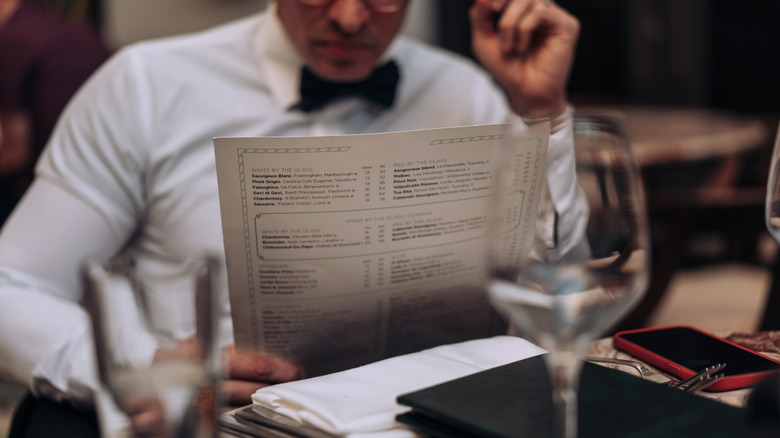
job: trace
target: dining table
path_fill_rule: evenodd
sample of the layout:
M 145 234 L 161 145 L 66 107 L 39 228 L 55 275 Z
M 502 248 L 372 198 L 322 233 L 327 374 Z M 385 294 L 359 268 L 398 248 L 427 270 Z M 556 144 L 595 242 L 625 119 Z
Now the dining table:
M 780 360 L 780 331 L 751 331 L 747 332 L 733 331 L 714 331 L 712 334 L 741 346 L 745 347 L 776 360 Z M 595 357 L 636 361 L 643 364 L 652 371 L 673 379 L 673 376 L 629 354 L 614 347 L 611 336 L 592 342 L 586 354 Z M 746 388 L 737 390 L 717 392 L 703 391 L 696 392 L 698 395 L 740 408 L 745 408 L 753 388 Z M 607 365 L 612 368 L 616 365 Z
M 768 131 L 762 120 L 757 118 L 709 108 L 695 107 L 620 106 L 619 106 L 613 108 L 625 116 L 627 133 L 630 140 L 638 163 L 641 167 L 662 166 L 678 163 L 686 163 L 713 158 L 721 158 L 735 156 L 754 149 L 767 139 Z
M 728 243 L 741 240 L 746 247 L 757 244 L 758 236 L 763 229 L 762 209 L 766 185 L 757 177 L 758 184 L 744 185 L 741 181 L 746 165 L 762 153 L 770 143 L 770 131 L 764 119 L 712 108 L 622 105 L 612 105 L 607 108 L 624 115 L 627 134 L 643 179 L 652 244 L 651 259 L 652 271 L 648 287 L 641 302 L 618 328 L 623 329 L 637 328 L 645 324 L 664 295 L 672 277 L 685 261 L 687 239 L 696 233 L 708 233 L 721 236 Z M 589 111 L 604 107 L 583 105 L 580 109 Z
M 716 331 L 711 333 L 739 345 L 749 348 L 776 360 L 780 360 L 780 331 L 760 331 L 750 332 L 728 331 Z M 629 354 L 614 347 L 611 337 L 604 337 L 591 343 L 586 352 L 587 356 L 602 358 L 628 360 L 642 363 L 650 370 L 674 380 L 676 378 Z M 717 392 L 705 390 L 694 392 L 695 396 L 705 398 L 747 412 L 749 401 L 753 388 L 746 388 L 737 390 Z M 254 425 L 248 430 L 252 432 L 241 432 L 228 426 L 223 422 L 219 438 L 236 437 L 248 438 L 254 437 L 291 438 L 291 435 L 268 428 Z M 598 362 L 592 362 L 608 368 L 615 368 L 629 374 L 633 373 L 630 367 L 626 367 Z M 318 435 L 313 435 L 325 438 L 331 438 L 334 436 L 326 434 Z M 272 417 L 278 414 L 272 412 L 267 412 Z

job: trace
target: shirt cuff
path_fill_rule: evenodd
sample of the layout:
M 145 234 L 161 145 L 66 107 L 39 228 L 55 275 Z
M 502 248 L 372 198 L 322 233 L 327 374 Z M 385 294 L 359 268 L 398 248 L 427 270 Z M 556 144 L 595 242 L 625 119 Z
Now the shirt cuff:
M 516 114 L 513 116 L 527 124 L 531 124 L 549 121 L 550 125 L 550 132 L 552 136 L 565 129 L 572 124 L 574 115 L 574 108 L 570 103 L 565 110 L 558 115 L 553 117 L 535 118 L 524 117 Z

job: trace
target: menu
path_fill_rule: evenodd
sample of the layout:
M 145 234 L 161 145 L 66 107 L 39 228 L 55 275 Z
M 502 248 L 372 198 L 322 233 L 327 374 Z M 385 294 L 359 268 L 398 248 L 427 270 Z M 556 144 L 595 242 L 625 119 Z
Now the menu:
M 311 377 L 438 345 L 501 333 L 507 328 L 488 303 L 482 284 L 485 258 L 483 241 L 488 233 L 486 214 L 493 184 L 492 165 L 509 125 L 499 124 L 387 133 L 308 137 L 214 138 L 221 211 L 236 348 L 269 354 L 303 365 Z M 532 203 L 538 201 L 549 138 L 549 124 L 524 127 L 522 139 L 513 142 L 511 163 L 518 168 L 517 245 L 530 247 L 533 241 L 534 219 Z

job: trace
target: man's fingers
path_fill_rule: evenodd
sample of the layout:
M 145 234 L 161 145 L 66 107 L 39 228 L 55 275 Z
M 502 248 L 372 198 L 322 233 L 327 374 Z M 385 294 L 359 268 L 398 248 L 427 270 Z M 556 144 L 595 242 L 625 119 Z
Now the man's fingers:
M 557 115 L 566 109 L 566 83 L 570 71 L 579 30 L 579 21 L 555 3 L 542 0 L 476 0 L 469 12 L 472 28 L 472 50 L 477 59 L 507 93 L 514 111 L 525 116 Z
M 498 24 L 498 30 L 501 53 L 508 54 L 515 52 L 521 53 L 518 48 L 522 45 L 527 46 L 529 37 L 528 32 L 521 32 L 526 28 L 522 24 L 533 11 L 534 6 L 538 4 L 538 0 L 524 0 L 520 1 L 516 0 L 508 3 L 502 12 Z
M 162 438 L 166 436 L 166 424 L 164 416 L 160 411 L 148 411 L 139 413 L 131 417 L 131 428 L 135 435 L 135 436 L 145 438 Z
M 537 6 L 523 17 L 517 24 L 517 42 L 515 46 L 509 48 L 510 51 L 514 50 L 518 53 L 523 54 L 528 53 L 532 48 L 536 35 L 540 32 L 544 31 L 545 21 L 545 11 L 541 9 Z
M 155 396 L 140 396 L 124 399 L 121 403 L 122 410 L 127 414 L 130 419 L 131 428 L 136 436 L 145 438 L 164 437 L 166 430 L 165 407 L 160 399 Z
M 267 384 L 240 380 L 228 380 L 222 382 L 222 392 L 227 402 L 232 406 L 242 406 L 251 403 L 251 396 L 258 390 L 264 387 L 271 386 L 271 384 Z
M 229 365 L 229 377 L 232 379 L 245 380 L 257 382 L 278 383 L 301 379 L 304 375 L 303 369 L 296 365 L 274 358 L 251 353 L 238 352 L 232 347 L 228 347 Z
M 305 375 L 301 367 L 279 359 L 253 353 L 236 351 L 235 347 L 231 345 L 223 349 L 227 357 L 229 375 L 227 380 L 223 381 L 222 391 L 228 401 L 233 405 L 243 405 L 251 402 L 251 395 L 260 388 L 279 383 L 302 379 Z
M 542 27 L 547 25 L 546 21 L 555 22 L 550 15 L 549 4 L 544 0 L 499 0 L 495 2 L 488 0 L 478 0 L 474 4 L 470 12 L 472 31 L 479 33 L 478 37 L 493 37 L 497 35 L 500 53 L 507 55 L 514 53 L 524 54 L 530 49 L 535 35 Z
M 489 0 L 476 0 L 469 11 L 469 15 L 471 23 L 471 29 L 473 33 L 485 36 L 491 36 L 496 32 L 495 25 L 495 15 L 502 9 L 495 10 L 491 5 Z

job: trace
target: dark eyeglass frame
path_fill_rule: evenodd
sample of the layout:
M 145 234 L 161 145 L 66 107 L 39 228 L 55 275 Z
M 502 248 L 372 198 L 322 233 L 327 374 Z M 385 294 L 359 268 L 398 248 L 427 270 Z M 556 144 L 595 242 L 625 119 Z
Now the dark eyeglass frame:
M 406 4 L 407 0 L 362 0 L 374 11 L 382 13 L 394 13 L 400 11 Z M 303 4 L 307 6 L 318 7 L 323 7 L 328 6 L 336 0 L 298 0 Z

